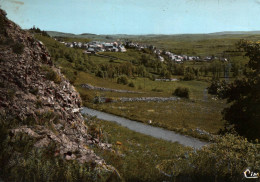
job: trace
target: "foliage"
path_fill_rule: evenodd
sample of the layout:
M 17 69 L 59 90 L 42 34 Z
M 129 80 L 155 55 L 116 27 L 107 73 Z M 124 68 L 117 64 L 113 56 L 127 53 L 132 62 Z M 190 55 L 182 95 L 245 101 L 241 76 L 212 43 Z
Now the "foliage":
M 250 167 L 252 171 L 256 172 L 260 172 L 260 145 L 251 143 L 245 139 L 241 137 L 230 134 L 224 136 L 217 139 L 216 143 L 204 147 L 200 150 L 196 150 L 192 152 L 187 152 L 180 155 L 175 156 L 174 160 L 167 160 L 156 166 L 160 171 L 178 180 L 185 179 L 189 181 L 242 181 L 243 177 L 243 173 L 247 167 Z
M 208 89 L 208 93 L 213 95 L 217 95 L 218 97 L 223 98 L 226 93 L 225 94 L 227 87 L 227 82 L 226 84 L 225 80 L 219 81 L 221 80 L 214 80 L 210 83 L 212 84 L 206 89 Z
M 185 69 L 184 78 L 182 78 L 186 81 L 190 80 L 194 80 L 195 78 L 195 76 L 194 69 L 190 67 L 186 67 Z
M 124 181 L 129 182 L 135 181 L 144 182 L 150 181 L 149 182 L 167 181 L 170 179 L 159 172 L 159 171 L 154 167 L 164 159 L 171 158 L 173 153 L 178 154 L 183 150 L 187 151 L 188 149 L 177 143 L 171 143 L 171 142 L 158 139 L 140 133 L 134 132 L 113 122 L 103 121 L 96 119 L 91 119 L 91 120 L 97 128 L 95 132 L 98 133 L 102 130 L 102 136 L 101 140 L 113 144 L 113 152 L 109 151 L 103 150 L 96 148 L 95 151 L 100 156 L 105 159 L 106 162 L 114 166 L 118 170 Z M 116 145 L 117 141 L 121 142 L 121 145 Z
M 38 33 L 44 36 L 49 37 L 50 37 L 47 32 L 44 31 L 39 29 L 40 28 L 36 28 L 34 25 L 33 28 L 28 29 L 33 33 Z
M 65 76 L 66 74 L 66 77 L 72 85 L 73 83 L 74 85 L 75 80 L 76 82 L 77 76 L 77 71 L 74 71 L 70 69 L 66 68 L 62 68 L 61 71 Z
M 127 85 L 130 87 L 135 87 L 135 86 L 133 82 L 131 82 Z
M 45 73 L 46 79 L 53 81 L 56 83 L 59 83 L 57 84 L 61 83 L 61 79 L 59 75 L 50 67 L 45 65 L 42 65 L 41 68 Z
M 250 59 L 246 67 L 245 74 L 244 78 L 237 79 L 226 87 L 224 98 L 227 98 L 228 103 L 232 103 L 230 107 L 225 109 L 223 113 L 224 113 L 224 119 L 227 120 L 230 125 L 233 125 L 235 130 L 240 134 L 251 139 L 260 138 L 260 113 L 259 115 L 260 107 L 260 90 L 259 92 L 260 86 L 260 42 L 255 43 L 246 41 L 242 41 L 238 44 L 240 48 L 245 50 L 247 55 Z
M 178 89 L 177 87 L 173 93 L 174 96 L 182 97 L 187 98 L 189 98 L 189 92 L 190 92 L 188 88 L 178 87 Z
M 104 72 L 100 70 L 98 70 L 98 72 L 96 74 L 97 77 L 104 78 Z
M 117 83 L 120 84 L 122 84 L 127 85 L 128 83 L 128 78 L 124 75 L 122 76 L 121 76 L 117 79 Z
M 109 175 L 95 168 L 96 166 L 95 164 L 87 163 L 81 164 L 77 161 L 67 161 L 63 159 L 59 156 L 55 156 L 55 150 L 57 146 L 53 143 L 49 144 L 46 148 L 40 148 L 38 149 L 34 147 L 36 140 L 25 133 L 20 133 L 12 134 L 9 130 L 18 127 L 21 121 L 17 120 L 17 119 L 1 115 L 0 120 L 0 177 L 5 181 L 33 181 L 37 182 L 54 181 L 68 181 L 72 182 L 81 181 L 106 181 Z M 47 120 L 51 114 L 47 113 L 42 116 Z
M 24 45 L 21 43 L 14 43 L 12 46 L 13 52 L 17 54 L 22 54 L 24 50 Z

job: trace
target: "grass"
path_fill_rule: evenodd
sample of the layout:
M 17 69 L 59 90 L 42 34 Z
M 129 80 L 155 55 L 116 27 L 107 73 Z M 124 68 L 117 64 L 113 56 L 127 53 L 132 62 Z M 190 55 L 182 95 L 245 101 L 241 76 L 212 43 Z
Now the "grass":
M 152 120 L 152 125 L 180 132 L 187 134 L 194 135 L 192 131 L 198 128 L 214 134 L 217 134 L 219 130 L 223 128 L 224 124 L 224 120 L 223 122 L 221 112 L 223 108 L 223 102 L 213 101 L 208 102 L 200 101 L 192 102 L 188 100 L 180 100 L 180 101 L 156 102 L 144 102 L 112 103 L 108 103 L 96 105 L 92 105 L 95 109 L 102 110 L 106 112 L 125 117 L 130 119 L 139 121 L 148 124 L 148 120 Z
M 64 73 L 70 80 L 82 96 L 84 105 L 90 107 L 109 112 L 118 115 L 143 122 L 146 122 L 151 119 L 153 120 L 152 124 L 158 126 L 188 134 L 194 135 L 190 130 L 198 128 L 205 130 L 211 133 L 216 133 L 223 127 L 224 123 L 221 119 L 221 110 L 225 107 L 224 102 L 212 100 L 209 95 L 205 94 L 212 75 L 208 77 L 201 77 L 203 81 L 198 80 L 184 81 L 168 82 L 152 81 L 151 79 L 139 77 L 129 77 L 128 82 L 133 84 L 136 87 L 130 87 L 127 85 L 117 84 L 117 79 L 101 78 L 97 77 L 93 74 L 82 71 L 76 70 L 76 63 L 64 60 L 72 53 L 76 55 L 83 53 L 78 51 L 80 50 L 64 48 L 69 54 L 65 54 L 65 57 L 57 59 L 59 65 L 63 67 L 62 69 Z M 109 103 L 97 105 L 93 104 L 93 100 L 96 95 L 110 98 L 129 97 L 171 97 L 173 92 L 178 87 L 188 88 L 190 91 L 190 100 L 183 99 L 177 102 L 153 103 L 140 102 L 128 103 Z M 103 55 L 111 56 L 126 60 L 115 60 L 111 63 L 110 58 L 99 57 L 94 55 L 82 55 L 81 62 L 90 64 L 94 67 L 100 64 L 106 63 L 113 64 L 120 64 L 127 61 L 131 62 L 133 61 L 142 59 L 142 55 L 155 59 L 154 55 L 152 55 L 132 49 L 128 49 L 128 51 L 124 53 L 120 53 L 104 52 Z M 127 90 L 140 92 L 142 93 L 121 93 L 82 89 L 81 84 L 87 83 L 96 86 L 114 89 Z M 191 45 L 199 43 L 202 44 L 204 48 L 215 43 L 208 40 L 195 37 L 190 44 Z M 183 40 L 179 39 L 167 39 L 163 36 L 157 44 L 170 41 L 173 46 L 177 42 L 183 41 L 181 45 L 191 40 L 184 38 Z M 211 63 L 205 62 L 187 62 L 183 65 L 198 68 L 211 65 Z M 54 46 L 58 43 L 50 40 L 44 40 L 47 41 L 47 46 Z M 222 47 L 229 44 L 225 36 Z M 153 44 L 154 38 L 150 38 L 151 42 L 149 44 Z M 221 44 L 221 41 L 217 41 L 216 45 Z M 204 97 L 208 97 L 207 101 L 204 101 Z M 146 112 L 149 110 L 153 110 L 155 112 Z M 180 76 L 173 76 L 176 78 L 180 78 Z M 205 51 L 205 49 L 200 51 Z
M 225 106 L 225 101 L 221 101 L 212 99 L 213 96 L 207 94 L 205 90 L 208 87 L 209 83 L 204 81 L 194 81 L 158 82 L 145 78 L 130 79 L 137 86 L 134 88 L 116 83 L 116 80 L 102 79 L 86 73 L 80 72 L 75 83 L 77 89 L 82 96 L 87 95 L 86 100 L 82 97 L 85 106 L 100 110 L 141 122 L 148 123 L 148 120 L 152 120 L 152 125 L 157 126 L 201 138 L 194 130 L 198 128 L 213 134 L 217 134 L 224 126 L 224 122 L 222 118 L 221 112 Z M 97 95 L 104 97 L 115 99 L 121 97 L 168 97 L 172 96 L 172 92 L 179 87 L 185 87 L 190 89 L 190 99 L 182 99 L 178 101 L 159 102 L 161 103 L 153 102 L 134 102 L 93 104 L 94 97 Z M 95 86 L 117 89 L 130 90 L 143 93 L 121 93 L 92 90 L 88 90 L 80 87 L 81 83 L 89 83 Z M 152 91 L 155 89 L 160 89 L 160 92 Z M 138 89 L 139 86 L 143 86 L 141 90 Z
M 159 48 L 171 51 L 177 54 L 185 54 L 191 56 L 207 56 L 216 55 L 214 56 L 222 55 L 224 51 L 231 50 L 235 50 L 235 45 L 238 41 L 242 39 L 253 40 L 260 40 L 260 35 L 248 35 L 244 34 L 232 35 L 225 35 L 203 34 L 194 34 L 192 35 L 166 35 L 150 37 L 144 36 L 138 39 L 134 38 L 133 37 L 133 41 L 137 41 L 137 42 L 155 46 Z
M 81 89 L 79 85 L 87 83 L 96 86 L 115 89 L 127 90 L 139 92 L 143 92 L 143 94 L 122 93 L 104 92 L 103 92 L 106 96 L 111 97 L 127 97 L 150 96 L 161 96 L 168 97 L 172 96 L 172 92 L 178 87 L 186 87 L 190 89 L 190 98 L 193 99 L 202 99 L 204 90 L 206 88 L 209 86 L 209 83 L 204 81 L 197 81 L 195 80 L 191 81 L 187 81 L 167 82 L 153 81 L 147 78 L 142 78 L 138 77 L 130 79 L 129 78 L 129 82 L 134 82 L 132 83 L 136 86 L 134 88 L 127 85 L 117 84 L 117 80 L 115 79 L 106 79 L 100 78 L 88 73 L 83 72 L 79 72 L 77 76 L 77 78 L 74 84 L 77 88 L 80 93 L 84 92 L 88 92 L 93 93 L 92 91 L 89 91 L 85 89 Z M 155 89 L 160 89 L 161 92 L 157 92 L 153 91 Z M 143 89 L 137 89 L 141 87 Z M 93 91 L 96 92 L 98 91 Z
M 169 180 L 169 178 L 160 173 L 156 168 L 156 165 L 160 163 L 164 160 L 173 158 L 177 155 L 184 151 L 190 151 L 191 149 L 183 146 L 177 143 L 173 143 L 165 141 L 141 134 L 132 131 L 126 128 L 114 123 L 91 118 L 92 123 L 93 122 L 101 128 L 103 132 L 103 140 L 112 144 L 114 152 L 105 151 L 97 148 L 95 150 L 96 153 L 104 158 L 107 163 L 113 165 L 119 172 L 125 181 L 158 181 Z

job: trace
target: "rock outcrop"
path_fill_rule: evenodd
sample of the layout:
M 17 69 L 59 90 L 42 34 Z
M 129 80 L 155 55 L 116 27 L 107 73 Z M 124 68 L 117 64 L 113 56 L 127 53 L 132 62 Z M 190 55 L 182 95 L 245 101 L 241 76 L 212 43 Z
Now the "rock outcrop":
M 93 141 L 104 148 L 108 148 L 112 145 L 103 144 L 96 140 L 88 133 L 88 129 L 85 123 L 84 119 L 79 111 L 81 104 L 81 100 L 79 95 L 74 88 L 61 73 L 59 69 L 55 67 L 47 50 L 41 42 L 36 40 L 29 32 L 23 30 L 14 23 L 8 20 L 4 11 L 0 10 L 0 103 L 0 114 L 14 117 L 21 121 L 20 125 L 15 128 L 11 129 L 12 136 L 20 133 L 24 133 L 36 140 L 34 147 L 39 148 L 43 148 L 47 146 L 51 143 L 55 143 L 56 149 L 54 155 L 58 155 L 65 160 L 76 160 L 80 163 L 86 163 L 91 162 L 103 170 L 114 172 L 115 169 L 112 166 L 106 165 L 105 161 L 96 155 L 92 149 L 88 145 Z

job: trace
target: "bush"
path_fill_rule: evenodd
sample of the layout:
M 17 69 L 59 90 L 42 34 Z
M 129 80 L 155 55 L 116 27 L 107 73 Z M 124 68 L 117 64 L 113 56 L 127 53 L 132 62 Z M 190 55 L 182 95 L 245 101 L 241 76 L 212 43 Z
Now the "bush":
M 251 171 L 258 172 L 260 171 L 260 154 L 259 156 L 260 149 L 260 145 L 251 143 L 245 139 L 241 137 L 230 134 L 222 136 L 217 139 L 216 143 L 211 144 L 199 150 L 192 151 L 188 153 L 184 153 L 180 155 L 175 156 L 173 160 L 167 160 L 156 166 L 160 171 L 173 177 L 176 179 L 185 177 L 186 181 L 243 181 L 243 173 L 247 167 L 252 167 Z
M 179 88 L 175 89 L 175 91 L 173 93 L 174 96 L 182 97 L 187 98 L 189 98 L 189 89 L 187 88 L 177 87 Z
M 71 84 L 75 84 L 74 83 L 76 80 L 77 76 L 77 72 L 75 71 L 74 71 L 64 68 L 61 69 L 62 74 L 64 74 Z
M 96 76 L 102 78 L 106 77 L 105 76 L 103 71 L 99 70 L 95 75 Z
M 24 50 L 24 45 L 20 43 L 15 43 L 12 47 L 14 53 L 18 54 L 22 54 Z
M 122 76 L 121 76 L 117 79 L 117 83 L 120 84 L 122 84 L 127 85 L 128 83 L 128 78 L 124 75 Z
M 52 70 L 48 70 L 50 71 L 46 74 L 46 78 L 49 80 L 51 80 L 55 82 L 56 83 L 60 83 L 61 82 L 61 78 L 60 77 L 56 72 L 51 69 Z
M 194 80 L 195 78 L 195 74 L 193 73 L 185 73 L 183 80 L 186 81 Z
M 135 86 L 133 82 L 131 82 L 127 85 L 130 87 L 135 87 Z
M 61 82 L 61 79 L 59 75 L 50 67 L 44 65 L 44 66 L 41 67 L 41 68 L 45 73 L 46 79 L 53 81 L 58 84 Z
M 93 100 L 92 96 L 88 93 L 84 92 L 82 92 L 80 93 L 82 101 L 85 102 L 89 102 Z
M 224 81 L 214 80 L 210 83 L 212 84 L 208 87 L 208 93 L 213 95 L 217 95 L 219 98 L 223 98 L 226 92 L 228 86 L 226 82 L 223 80 Z

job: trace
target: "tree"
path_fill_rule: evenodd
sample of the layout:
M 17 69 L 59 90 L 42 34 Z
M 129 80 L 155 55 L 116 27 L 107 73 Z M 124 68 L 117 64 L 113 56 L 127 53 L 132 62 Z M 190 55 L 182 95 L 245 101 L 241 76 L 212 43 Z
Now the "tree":
M 187 88 L 180 87 L 176 88 L 172 95 L 180 97 L 189 98 L 189 92 L 190 92 L 188 88 Z
M 213 181 L 218 182 L 229 181 L 231 182 L 244 181 L 242 173 L 246 168 L 248 166 L 252 167 L 252 171 L 259 172 L 260 168 L 260 162 L 259 164 L 260 156 L 259 154 L 260 150 L 260 145 L 251 143 L 242 137 L 237 136 L 230 134 L 228 134 L 221 137 L 217 137 L 213 143 L 204 147 L 200 150 L 196 150 L 188 152 L 182 150 L 180 155 L 176 155 L 168 160 L 164 160 L 159 164 L 156 167 L 160 172 L 168 176 L 173 178 L 173 181 Z
M 189 80 L 194 80 L 195 78 L 195 76 L 194 69 L 190 67 L 186 67 L 185 70 L 184 76 L 184 80 L 188 81 Z
M 244 77 L 236 80 L 232 83 L 228 85 L 223 98 L 227 98 L 227 102 L 232 104 L 229 108 L 224 109 L 223 114 L 224 114 L 224 118 L 229 124 L 234 126 L 234 128 L 239 134 L 244 136 L 250 139 L 260 138 L 260 92 L 260 42 L 255 43 L 247 41 L 241 41 L 239 44 L 239 48 L 242 48 L 246 53 L 249 58 L 249 62 L 246 66 L 245 73 Z

